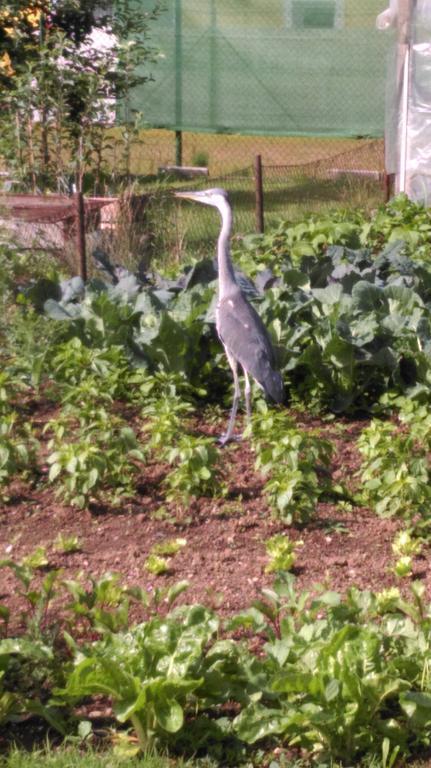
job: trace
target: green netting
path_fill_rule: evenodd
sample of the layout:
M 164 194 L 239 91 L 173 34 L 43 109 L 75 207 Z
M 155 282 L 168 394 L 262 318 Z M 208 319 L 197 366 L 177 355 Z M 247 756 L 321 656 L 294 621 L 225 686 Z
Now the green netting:
M 292 135 L 382 136 L 384 127 L 384 98 L 386 70 L 386 52 L 392 37 L 378 32 L 375 27 L 376 16 L 387 6 L 387 0 L 166 0 L 167 9 L 151 27 L 151 43 L 161 52 L 157 63 L 150 68 L 155 81 L 136 89 L 131 104 L 132 108 L 141 112 L 149 125 L 177 130 Z M 141 7 L 149 9 L 152 5 L 151 0 L 133 0 Z

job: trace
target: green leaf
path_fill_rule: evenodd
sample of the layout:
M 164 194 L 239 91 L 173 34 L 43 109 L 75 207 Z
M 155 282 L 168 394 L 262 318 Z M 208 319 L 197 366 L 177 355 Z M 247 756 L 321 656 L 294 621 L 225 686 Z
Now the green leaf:
M 176 733 L 183 726 L 184 718 L 183 709 L 177 701 L 160 699 L 155 701 L 154 708 L 156 718 L 161 727 L 169 733 Z
M 324 692 L 325 701 L 329 702 L 333 701 L 338 696 L 340 689 L 340 682 L 336 679 L 332 679 L 326 686 Z

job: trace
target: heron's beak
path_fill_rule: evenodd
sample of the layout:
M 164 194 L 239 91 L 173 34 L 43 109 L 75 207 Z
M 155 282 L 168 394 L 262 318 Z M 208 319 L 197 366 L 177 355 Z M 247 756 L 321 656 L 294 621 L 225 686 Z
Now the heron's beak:
M 198 191 L 178 191 L 174 193 L 176 197 L 185 199 L 189 199 L 195 201 L 202 201 L 202 192 Z

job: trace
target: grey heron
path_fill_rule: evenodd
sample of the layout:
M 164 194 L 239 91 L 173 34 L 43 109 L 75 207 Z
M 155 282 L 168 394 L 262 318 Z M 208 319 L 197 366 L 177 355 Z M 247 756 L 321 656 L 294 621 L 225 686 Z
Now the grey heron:
M 234 425 L 241 393 L 238 372 L 238 365 L 242 368 L 245 380 L 245 399 L 247 419 L 251 419 L 251 394 L 250 375 L 272 400 L 278 403 L 282 401 L 284 393 L 282 377 L 276 366 L 274 350 L 268 333 L 259 315 L 244 295 L 237 283 L 231 258 L 229 245 L 232 226 L 232 211 L 226 190 L 219 188 L 196 191 L 179 191 L 175 193 L 176 197 L 188 199 L 218 208 L 221 218 L 221 227 L 217 242 L 218 278 L 218 301 L 216 309 L 216 327 L 233 374 L 234 386 L 234 396 L 227 429 L 220 439 L 222 445 L 233 439 Z

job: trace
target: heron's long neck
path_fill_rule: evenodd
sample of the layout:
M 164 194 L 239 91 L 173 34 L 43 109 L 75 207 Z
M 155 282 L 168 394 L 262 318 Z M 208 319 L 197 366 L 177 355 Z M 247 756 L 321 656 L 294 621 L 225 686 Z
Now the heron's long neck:
M 218 240 L 217 249 L 219 280 L 219 296 L 222 297 L 229 293 L 237 286 L 234 274 L 233 267 L 230 256 L 230 238 L 232 227 L 232 212 L 227 202 L 220 210 L 222 221 L 222 225 Z

